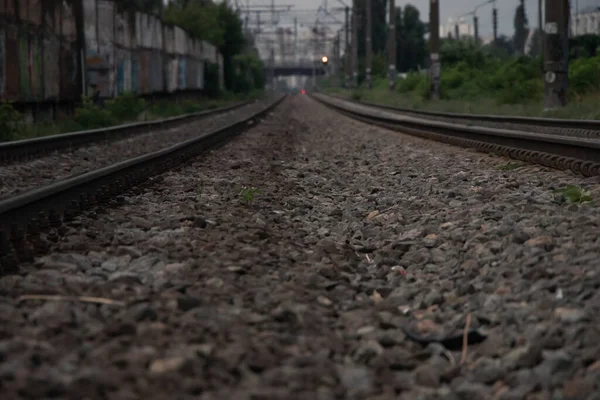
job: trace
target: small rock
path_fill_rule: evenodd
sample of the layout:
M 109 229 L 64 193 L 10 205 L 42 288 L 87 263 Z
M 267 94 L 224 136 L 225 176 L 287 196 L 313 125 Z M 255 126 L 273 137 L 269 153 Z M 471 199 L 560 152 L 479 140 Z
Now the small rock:
M 473 370 L 474 378 L 476 382 L 485 384 L 489 384 L 493 383 L 498 380 L 504 375 L 505 371 L 500 360 L 486 357 L 481 357 L 473 366 Z
M 182 357 L 174 357 L 170 358 L 154 360 L 151 364 L 149 368 L 149 372 L 156 375 L 165 373 L 172 372 L 179 370 L 186 362 L 186 358 Z
M 336 365 L 336 370 L 341 383 L 348 392 L 349 397 L 367 393 L 372 390 L 373 384 L 373 379 L 370 372 L 366 367 L 350 365 Z
M 371 220 L 380 214 L 381 213 L 377 210 L 370 212 L 367 217 L 367 221 L 369 221 Z
M 545 247 L 543 248 L 551 247 L 553 243 L 553 241 L 552 237 L 548 236 L 540 236 L 528 240 L 524 243 L 528 246 L 533 247 Z
M 132 257 L 133 258 L 138 258 L 143 256 L 142 252 L 138 249 L 132 246 L 119 246 L 116 253 L 119 256 L 128 255 Z
M 490 395 L 491 390 L 486 386 L 482 384 L 478 383 L 472 383 L 465 381 L 453 390 L 460 400 L 488 400 L 492 397 Z
M 384 348 L 375 340 L 370 340 L 361 344 L 356 350 L 352 358 L 357 362 L 362 363 L 368 363 L 372 359 L 378 356 L 384 352 Z
M 177 303 L 178 309 L 185 312 L 200 306 L 202 305 L 202 302 L 200 298 L 189 296 L 183 296 L 177 298 Z
M 558 318 L 561 322 L 569 324 L 579 322 L 585 319 L 586 315 L 584 311 L 580 309 L 564 308 L 560 307 L 555 310 L 554 314 L 556 318 Z
M 425 387 L 436 388 L 440 386 L 441 376 L 441 372 L 436 367 L 432 365 L 427 363 L 420 366 L 415 370 L 415 381 L 417 384 Z
M 563 387 L 563 394 L 566 400 L 574 400 L 585 399 L 589 395 L 594 392 L 595 388 L 594 382 L 589 378 L 577 377 L 565 383 Z
M 134 226 L 144 229 L 148 229 L 152 228 L 153 224 L 148 220 L 147 219 L 136 216 L 131 216 L 130 219 Z

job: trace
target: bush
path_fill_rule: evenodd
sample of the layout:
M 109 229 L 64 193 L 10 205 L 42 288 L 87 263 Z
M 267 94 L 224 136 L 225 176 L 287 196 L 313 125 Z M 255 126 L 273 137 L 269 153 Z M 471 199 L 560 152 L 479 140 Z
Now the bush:
M 103 109 L 93 103 L 89 97 L 84 97 L 81 105 L 75 110 L 74 121 L 84 130 L 101 128 L 110 126 L 118 123 L 117 119 L 106 109 Z
M 0 141 L 7 141 L 17 139 L 25 128 L 24 123 L 23 115 L 13 108 L 12 104 L 6 101 L 0 101 Z
M 106 102 L 106 110 L 116 119 L 120 121 L 129 121 L 137 119 L 138 116 L 146 110 L 147 104 L 145 100 L 140 98 L 131 92 L 127 92 L 119 96 Z
M 600 56 L 587 59 L 581 58 L 574 61 L 570 64 L 569 71 L 569 84 L 572 92 L 579 94 L 583 94 L 595 91 L 600 90 Z

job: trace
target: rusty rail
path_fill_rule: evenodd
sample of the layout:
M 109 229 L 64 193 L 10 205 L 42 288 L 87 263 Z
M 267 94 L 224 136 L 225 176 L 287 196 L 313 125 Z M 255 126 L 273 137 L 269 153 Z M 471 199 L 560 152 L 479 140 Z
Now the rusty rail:
M 37 138 L 0 143 L 0 166 L 26 161 L 42 157 L 51 152 L 66 149 L 74 149 L 102 141 L 113 141 L 127 138 L 154 130 L 170 128 L 181 124 L 210 117 L 240 108 L 251 101 L 245 101 L 222 107 L 160 120 L 137 123 L 133 123 L 98 129 L 74 132 Z
M 322 95 L 313 95 L 312 97 L 326 106 L 352 118 L 368 123 L 409 134 L 450 144 L 474 149 L 520 160 L 539 164 L 556 169 L 569 170 L 585 176 L 595 176 L 600 175 L 600 140 L 564 135 L 546 134 L 454 124 L 399 115 L 387 112 L 378 107 L 366 106 Z
M 19 263 L 33 260 L 34 255 L 43 253 L 49 241 L 58 241 L 61 235 L 66 232 L 66 224 L 82 211 L 94 207 L 104 207 L 112 203 L 122 202 L 121 194 L 135 189 L 142 183 L 167 170 L 178 166 L 200 153 L 233 136 L 241 133 L 252 126 L 251 122 L 265 115 L 283 101 L 286 96 L 281 96 L 252 116 L 223 128 L 209 132 L 159 151 L 130 159 L 119 163 L 71 178 L 67 179 L 0 201 L 0 275 L 18 272 Z M 45 232 L 46 239 L 42 241 L 41 232 Z

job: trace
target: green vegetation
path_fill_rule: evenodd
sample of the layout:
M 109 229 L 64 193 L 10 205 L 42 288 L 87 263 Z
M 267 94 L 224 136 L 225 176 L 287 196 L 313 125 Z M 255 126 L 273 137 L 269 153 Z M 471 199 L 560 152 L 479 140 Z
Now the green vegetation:
M 500 171 L 512 171 L 520 168 L 524 166 L 524 164 L 516 162 L 512 162 L 510 161 L 497 168 Z
M 442 66 L 441 81 L 441 100 L 436 102 L 430 100 L 430 79 L 424 72 L 412 71 L 397 82 L 396 93 L 390 93 L 386 79 L 381 75 L 375 78 L 374 88 L 370 91 L 362 87 L 353 91 L 332 88 L 331 81 L 324 85 L 328 91 L 349 96 L 353 99 L 408 108 L 461 113 L 502 114 L 564 118 L 600 119 L 600 110 L 597 106 L 600 96 L 600 55 L 591 54 L 585 49 L 590 45 L 574 46 L 569 68 L 570 91 L 569 92 L 570 104 L 565 108 L 544 112 L 542 103 L 543 93 L 542 60 L 538 57 L 532 57 L 509 55 L 501 49 L 489 46 L 480 46 L 473 42 L 464 40 L 456 41 L 447 40 L 442 42 L 440 53 Z
M 30 125 L 26 125 L 22 114 L 15 110 L 11 104 L 6 102 L 0 102 L 0 142 L 46 136 L 63 133 L 101 128 L 132 122 L 161 119 L 223 107 L 238 101 L 244 101 L 262 97 L 263 92 L 259 90 L 241 94 L 223 93 L 219 99 L 207 99 L 196 101 L 190 99 L 181 101 L 163 100 L 150 104 L 143 99 L 129 93 L 107 101 L 103 107 L 93 103 L 90 98 L 84 98 L 72 116 L 63 119 L 54 123 L 46 123 Z
M 526 39 L 529 33 L 527 14 L 524 3 L 520 2 L 516 7 L 514 19 L 514 33 L 512 37 L 500 36 L 494 43 L 485 45 L 468 38 L 455 39 L 443 38 L 440 46 L 441 74 L 441 101 L 430 101 L 430 80 L 423 68 L 428 55 L 424 36 L 426 29 L 417 9 L 409 4 L 396 10 L 397 69 L 406 76 L 398 79 L 395 92 L 389 92 L 385 64 L 385 37 L 377 28 L 373 33 L 373 50 L 375 54 L 372 67 L 373 77 L 373 89 L 369 90 L 362 86 L 364 79 L 364 45 L 359 45 L 359 81 L 362 85 L 356 90 L 340 90 L 341 76 L 319 83 L 322 89 L 358 100 L 407 108 L 460 113 L 503 114 L 563 118 L 600 119 L 600 110 L 597 106 L 600 96 L 600 35 L 587 35 L 570 38 L 569 49 L 569 106 L 548 112 L 543 110 L 543 66 L 540 50 L 538 33 L 533 34 L 529 55 L 525 56 Z M 374 14 L 374 26 L 386 24 L 380 17 Z
M 239 194 L 240 197 L 242 202 L 248 205 L 253 202 L 254 198 L 256 194 L 261 194 L 260 190 L 255 187 L 250 187 L 244 186 L 241 190 Z
M 164 11 L 165 22 L 179 25 L 195 38 L 208 41 L 214 44 L 223 56 L 224 81 L 226 90 L 236 93 L 247 93 L 264 87 L 264 65 L 251 45 L 247 43 L 243 31 L 243 23 L 236 11 L 229 6 L 228 2 L 221 2 L 217 3 L 210 0 L 172 0 Z M 214 65 L 211 70 L 207 71 L 206 83 L 218 83 L 218 77 Z M 209 79 L 209 74 L 214 76 Z
M 560 189 L 554 191 L 555 195 L 558 195 L 556 199 L 557 201 L 562 202 L 580 204 L 584 203 L 591 202 L 593 199 L 589 191 L 587 191 L 582 188 L 578 186 L 569 185 L 564 188 Z

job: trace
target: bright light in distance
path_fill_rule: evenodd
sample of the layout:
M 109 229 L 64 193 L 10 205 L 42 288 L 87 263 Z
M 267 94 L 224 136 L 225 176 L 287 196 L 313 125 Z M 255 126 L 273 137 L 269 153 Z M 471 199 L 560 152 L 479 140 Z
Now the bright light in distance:
M 303 95 L 307 93 L 306 92 L 303 88 L 301 91 L 301 92 Z
M 322 58 L 322 62 L 325 63 L 329 62 L 328 61 L 328 57 L 324 56 Z

